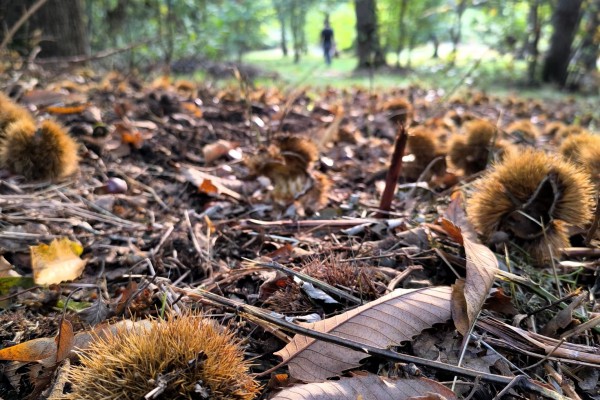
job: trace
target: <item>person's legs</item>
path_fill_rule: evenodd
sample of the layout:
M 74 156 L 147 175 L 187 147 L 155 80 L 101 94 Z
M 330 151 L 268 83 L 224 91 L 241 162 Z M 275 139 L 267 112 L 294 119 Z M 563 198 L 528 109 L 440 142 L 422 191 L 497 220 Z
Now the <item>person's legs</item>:
M 331 46 L 325 45 L 323 47 L 325 59 L 327 65 L 331 65 Z

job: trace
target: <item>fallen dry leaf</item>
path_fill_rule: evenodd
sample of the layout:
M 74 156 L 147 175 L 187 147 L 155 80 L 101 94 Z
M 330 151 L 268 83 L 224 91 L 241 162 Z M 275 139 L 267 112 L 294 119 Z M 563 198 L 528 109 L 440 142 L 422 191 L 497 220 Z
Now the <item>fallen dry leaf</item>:
M 450 319 L 450 287 L 433 287 L 424 289 L 410 290 L 399 289 L 379 299 L 347 312 L 315 323 L 301 325 L 307 328 L 383 348 L 398 345 L 403 341 L 410 340 L 421 332 L 437 323 L 442 323 Z M 358 367 L 361 360 L 367 356 L 363 353 L 296 334 L 292 341 L 281 350 L 274 354 L 281 356 L 288 365 L 291 377 L 307 382 L 315 382 L 339 375 L 342 371 Z
M 147 329 L 150 325 L 150 321 L 146 320 L 142 320 L 134 322 L 129 320 L 124 320 L 111 325 L 101 325 L 91 330 L 78 333 L 73 336 L 72 328 L 68 321 L 61 323 L 61 333 L 55 337 L 38 338 L 2 349 L 0 349 L 0 360 L 26 362 L 39 362 L 45 366 L 52 366 L 59 360 L 69 357 L 74 357 L 79 351 L 86 350 L 94 340 L 105 338 L 109 335 L 117 334 L 120 330 L 139 329 Z
M 72 324 L 67 319 L 63 318 L 60 325 L 60 330 L 58 335 L 56 338 L 57 349 L 57 353 L 56 362 L 60 362 L 67 358 L 73 347 L 74 343 L 74 333 Z
M 216 190 L 216 193 L 222 194 L 228 196 L 237 200 L 241 200 L 242 196 L 237 192 L 225 186 L 227 184 L 237 184 L 238 182 L 217 177 L 192 168 L 186 168 L 181 171 L 184 179 L 193 184 L 200 189 L 202 185 L 212 193 L 212 190 Z
M 27 362 L 33 362 L 48 358 L 56 355 L 57 351 L 57 345 L 54 338 L 39 338 L 2 349 L 0 349 L 0 360 L 5 360 Z
M 494 281 L 495 272 L 498 268 L 498 262 L 495 255 L 490 249 L 483 245 L 475 243 L 463 236 L 463 240 L 466 256 L 466 278 L 463 285 L 460 280 L 453 287 L 452 317 L 457 329 L 463 336 L 466 335 L 470 328 L 474 323 L 486 300 Z
M 203 147 L 202 152 L 206 163 L 209 164 L 218 159 L 224 156 L 231 150 L 239 146 L 236 143 L 221 139 L 213 143 L 208 144 Z
M 299 385 L 285 389 L 274 396 L 271 400 L 354 400 L 358 399 L 371 400 L 407 400 L 431 394 L 439 395 L 438 399 L 457 399 L 456 395 L 449 389 L 438 382 L 425 378 L 406 379 L 408 378 L 390 379 L 370 374 L 363 376 L 357 376 L 349 378 L 343 378 L 338 381 L 332 381 Z
M 50 245 L 42 244 L 30 247 L 32 271 L 35 284 L 44 285 L 57 284 L 66 281 L 74 280 L 80 276 L 85 266 L 86 262 L 79 257 L 83 251 L 83 247 L 78 243 L 65 238 L 53 240 Z
M 541 331 L 541 334 L 552 337 L 557 337 L 557 333 L 559 329 L 563 329 L 567 327 L 573 320 L 573 313 L 583 302 L 587 300 L 588 296 L 588 292 L 583 292 L 583 293 L 571 300 L 571 301 L 567 307 L 559 311 L 544 327 Z
M 64 115 L 77 114 L 81 113 L 87 109 L 91 105 L 87 104 L 81 104 L 83 105 L 69 106 L 50 106 L 45 109 L 48 113 L 58 115 Z

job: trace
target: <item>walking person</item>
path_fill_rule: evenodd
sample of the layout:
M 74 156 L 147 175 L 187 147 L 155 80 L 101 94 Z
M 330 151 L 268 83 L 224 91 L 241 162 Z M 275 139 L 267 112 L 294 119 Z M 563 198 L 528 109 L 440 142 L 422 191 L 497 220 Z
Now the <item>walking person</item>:
M 321 32 L 321 42 L 323 49 L 326 64 L 331 66 L 331 61 L 334 44 L 334 34 L 333 30 L 330 26 L 328 17 L 325 21 L 323 30 Z

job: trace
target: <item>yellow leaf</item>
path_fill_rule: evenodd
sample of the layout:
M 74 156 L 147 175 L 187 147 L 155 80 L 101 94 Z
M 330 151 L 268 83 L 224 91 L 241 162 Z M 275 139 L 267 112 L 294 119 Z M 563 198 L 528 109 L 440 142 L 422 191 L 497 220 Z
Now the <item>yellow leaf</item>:
M 83 253 L 83 248 L 79 243 L 73 242 L 66 238 L 62 238 L 53 240 L 50 245 L 42 244 L 30 247 L 34 283 L 42 285 L 57 284 L 62 282 L 76 279 L 83 272 L 86 262 L 78 257 Z

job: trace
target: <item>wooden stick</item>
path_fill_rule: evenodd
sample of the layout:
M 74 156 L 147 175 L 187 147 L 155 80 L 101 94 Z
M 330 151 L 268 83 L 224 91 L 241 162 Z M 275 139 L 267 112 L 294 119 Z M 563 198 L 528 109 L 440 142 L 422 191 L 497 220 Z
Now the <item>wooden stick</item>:
M 386 178 L 386 185 L 380 203 L 380 211 L 376 216 L 380 218 L 386 217 L 385 212 L 391 210 L 391 204 L 394 197 L 398 180 L 402 170 L 402 159 L 407 142 L 408 137 L 406 128 L 404 124 L 400 124 L 398 127 L 398 133 L 390 165 Z

